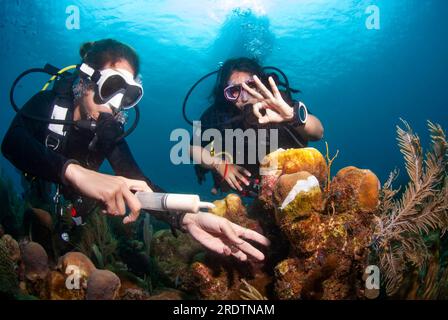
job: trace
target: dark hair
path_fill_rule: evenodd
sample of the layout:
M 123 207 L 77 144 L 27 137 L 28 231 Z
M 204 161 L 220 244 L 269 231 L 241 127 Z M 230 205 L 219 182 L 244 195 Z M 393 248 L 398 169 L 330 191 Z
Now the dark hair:
M 104 39 L 93 42 L 87 42 L 82 45 L 79 52 L 83 61 L 95 69 L 102 69 L 109 63 L 114 64 L 121 60 L 126 60 L 134 70 L 136 76 L 139 72 L 140 64 L 138 56 L 134 49 L 127 45 L 113 39 Z
M 215 106 L 225 107 L 233 104 L 225 99 L 223 93 L 224 88 L 226 87 L 229 79 L 234 71 L 246 72 L 251 74 L 256 75 L 264 82 L 265 75 L 261 66 L 257 60 L 244 57 L 239 58 L 231 59 L 226 61 L 220 69 L 218 75 L 217 80 L 211 95 L 213 102 Z

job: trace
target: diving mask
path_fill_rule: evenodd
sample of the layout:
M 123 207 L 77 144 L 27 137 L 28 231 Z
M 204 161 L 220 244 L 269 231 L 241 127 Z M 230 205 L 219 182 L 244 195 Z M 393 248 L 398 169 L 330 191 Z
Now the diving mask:
M 244 89 L 243 90 L 242 84 L 234 84 L 236 85 L 231 85 L 227 86 L 224 90 L 224 96 L 228 101 L 233 102 L 237 100 L 241 94 Z M 249 80 L 245 82 L 250 88 L 256 90 L 257 88 L 256 84 L 254 80 Z
M 122 69 L 112 69 L 96 70 L 83 62 L 79 68 L 80 72 L 86 76 L 97 85 L 96 96 L 101 104 L 106 104 L 114 110 L 129 109 L 137 105 L 143 96 L 143 88 L 141 84 L 135 80 L 133 76 L 129 71 Z

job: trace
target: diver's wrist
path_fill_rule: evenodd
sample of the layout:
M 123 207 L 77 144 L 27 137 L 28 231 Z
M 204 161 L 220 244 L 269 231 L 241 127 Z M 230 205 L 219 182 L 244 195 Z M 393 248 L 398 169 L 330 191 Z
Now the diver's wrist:
M 213 158 L 213 160 L 211 166 L 215 171 L 219 171 L 219 167 L 224 164 L 226 163 L 221 159 L 219 158 Z
M 70 163 L 66 166 L 64 174 L 65 181 L 66 181 L 72 184 L 77 180 L 77 176 L 79 175 L 80 170 L 82 170 L 82 166 L 76 163 Z
M 289 107 L 285 113 L 284 117 L 285 121 L 293 121 L 294 119 L 295 114 L 294 109 L 292 106 L 291 108 L 288 104 L 288 108 Z
M 301 126 L 306 124 L 308 117 L 308 112 L 307 108 L 304 103 L 299 102 L 295 102 L 293 105 L 293 117 L 288 122 L 294 126 Z

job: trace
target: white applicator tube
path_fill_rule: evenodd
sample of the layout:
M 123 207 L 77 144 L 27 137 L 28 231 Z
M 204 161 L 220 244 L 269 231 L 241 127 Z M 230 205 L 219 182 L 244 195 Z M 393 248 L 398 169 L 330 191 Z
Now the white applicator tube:
M 183 194 L 157 193 L 151 192 L 138 192 L 134 195 L 136 195 L 142 205 L 142 209 L 158 211 L 179 211 L 193 213 L 197 213 L 201 209 L 212 209 L 216 206 L 213 203 L 200 201 L 199 195 Z

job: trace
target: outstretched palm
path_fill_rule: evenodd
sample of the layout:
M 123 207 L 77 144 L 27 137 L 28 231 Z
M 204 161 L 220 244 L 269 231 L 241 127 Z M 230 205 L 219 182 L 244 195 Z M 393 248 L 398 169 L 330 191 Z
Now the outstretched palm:
M 201 212 L 196 214 L 187 214 L 183 220 L 184 228 L 199 242 L 207 248 L 215 252 L 226 255 L 232 255 L 242 261 L 246 261 L 249 255 L 260 261 L 264 259 L 264 254 L 245 240 L 251 240 L 266 246 L 269 246 L 269 240 L 262 235 L 252 230 L 245 228 L 233 223 L 226 219 L 210 213 Z

